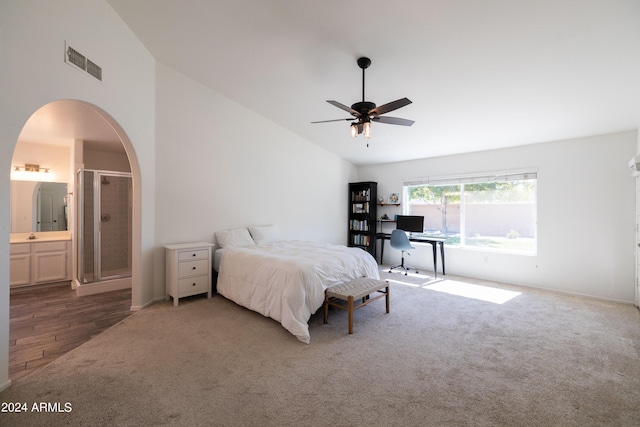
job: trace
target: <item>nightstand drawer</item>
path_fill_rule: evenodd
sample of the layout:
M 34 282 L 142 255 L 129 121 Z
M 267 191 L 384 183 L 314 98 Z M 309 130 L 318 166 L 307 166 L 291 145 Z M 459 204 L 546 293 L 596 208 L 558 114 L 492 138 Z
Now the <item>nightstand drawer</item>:
M 180 278 L 208 274 L 208 269 L 209 263 L 207 259 L 203 260 L 184 262 L 179 263 L 178 268 L 178 277 Z
M 203 249 L 201 250 L 186 251 L 178 253 L 178 260 L 179 262 L 191 260 L 207 259 L 209 255 L 209 249 Z
M 190 278 L 180 279 L 179 282 L 179 297 L 198 294 L 208 292 L 209 288 L 209 275 L 199 276 Z

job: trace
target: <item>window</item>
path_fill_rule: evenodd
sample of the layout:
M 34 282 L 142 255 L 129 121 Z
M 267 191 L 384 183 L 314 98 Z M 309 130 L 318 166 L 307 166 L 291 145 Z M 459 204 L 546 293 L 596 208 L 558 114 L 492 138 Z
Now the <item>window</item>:
M 516 253 L 536 254 L 536 233 L 537 172 L 519 172 L 477 176 L 427 178 L 406 181 L 403 186 L 405 203 L 402 210 L 405 215 L 424 215 L 425 233 L 446 238 L 446 244 Z

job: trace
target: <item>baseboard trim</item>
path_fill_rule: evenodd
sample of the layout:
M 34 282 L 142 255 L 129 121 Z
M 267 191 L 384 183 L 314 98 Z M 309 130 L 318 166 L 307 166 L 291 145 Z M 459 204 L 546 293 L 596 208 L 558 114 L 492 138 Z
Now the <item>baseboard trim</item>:
M 0 392 L 1 392 L 7 389 L 11 386 L 12 383 L 11 380 L 7 380 L 5 383 L 1 384 L 0 385 Z
M 138 311 L 142 309 L 146 308 L 157 302 L 158 302 L 166 300 L 166 297 L 157 297 L 140 306 L 131 306 L 131 311 Z

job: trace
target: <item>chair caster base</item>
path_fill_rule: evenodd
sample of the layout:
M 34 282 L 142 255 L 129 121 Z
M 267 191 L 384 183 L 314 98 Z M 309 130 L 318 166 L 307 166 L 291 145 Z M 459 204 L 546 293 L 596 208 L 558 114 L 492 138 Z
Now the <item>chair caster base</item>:
M 390 268 L 388 272 L 391 273 L 395 272 L 392 270 L 403 268 L 404 272 L 404 275 L 407 276 L 410 269 L 408 268 L 404 268 L 402 266 L 398 266 Z M 416 274 L 420 273 L 418 272 L 420 271 L 416 270 Z

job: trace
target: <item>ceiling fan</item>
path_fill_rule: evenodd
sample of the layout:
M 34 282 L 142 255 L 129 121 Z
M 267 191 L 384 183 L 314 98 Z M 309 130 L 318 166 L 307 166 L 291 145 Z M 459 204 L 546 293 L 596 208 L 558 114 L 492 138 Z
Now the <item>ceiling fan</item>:
M 369 67 L 371 63 L 370 59 L 366 57 L 362 57 L 357 60 L 358 65 L 362 70 L 362 101 L 355 103 L 350 107 L 333 100 L 328 100 L 327 102 L 351 114 L 353 117 L 342 119 L 327 120 L 311 122 L 312 123 L 323 123 L 339 121 L 352 121 L 350 128 L 352 137 L 356 137 L 361 133 L 366 140 L 371 137 L 371 121 L 387 124 L 406 126 L 411 126 L 415 121 L 395 117 L 381 116 L 382 115 L 410 104 L 413 103 L 407 98 L 402 98 L 377 107 L 375 103 L 365 101 L 365 69 Z

